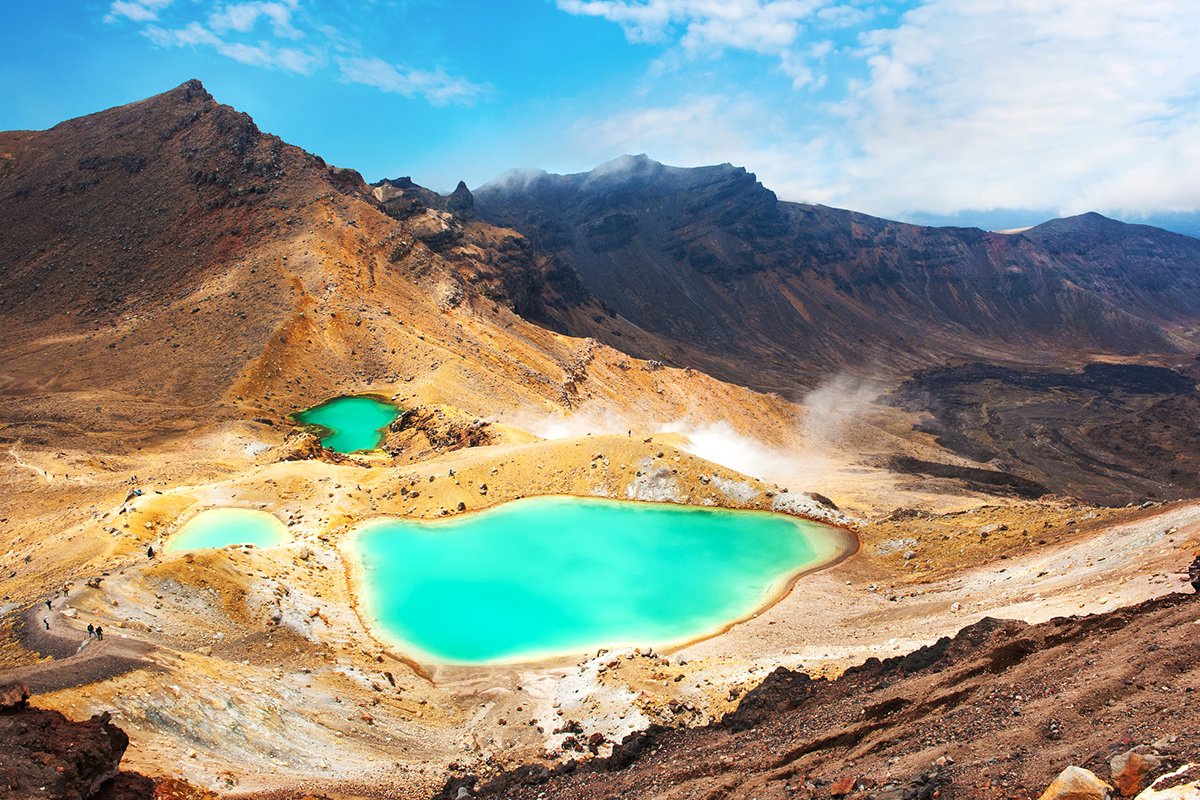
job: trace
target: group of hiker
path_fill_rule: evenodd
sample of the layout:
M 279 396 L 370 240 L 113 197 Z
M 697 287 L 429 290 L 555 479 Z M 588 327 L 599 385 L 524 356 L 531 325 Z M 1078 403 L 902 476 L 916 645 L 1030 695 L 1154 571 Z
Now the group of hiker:
M 86 628 L 89 640 L 94 638 L 99 641 L 103 641 L 103 631 L 102 626 L 89 623 Z M 49 617 L 43 617 L 43 623 L 47 631 L 51 629 Z M 52 610 L 52 600 L 48 599 L 44 601 L 48 610 Z
M 94 638 L 99 641 L 103 641 L 103 631 L 101 626 L 88 623 L 87 630 L 89 639 Z M 152 546 L 148 546 L 146 553 L 147 557 L 151 559 L 156 558 L 156 552 Z M 47 631 L 51 629 L 49 617 L 43 617 L 43 623 Z M 44 601 L 48 611 L 52 611 L 52 598 L 49 598 Z M 62 589 L 64 598 L 68 596 L 69 586 Z M 141 490 L 136 490 L 136 495 L 141 495 Z M 134 496 L 132 492 L 130 497 Z

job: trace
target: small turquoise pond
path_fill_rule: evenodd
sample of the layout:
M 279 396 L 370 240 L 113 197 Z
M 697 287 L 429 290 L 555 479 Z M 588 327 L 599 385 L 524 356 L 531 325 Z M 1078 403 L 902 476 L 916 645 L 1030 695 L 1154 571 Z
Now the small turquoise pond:
M 291 537 L 285 525 L 273 515 L 259 510 L 236 508 L 215 508 L 202 511 L 190 520 L 176 533 L 169 537 L 164 546 L 165 552 L 171 552 L 224 547 L 235 544 L 251 544 L 261 547 L 268 547 L 290 542 Z
M 348 396 L 334 399 L 295 414 L 294 418 L 301 423 L 320 427 L 328 432 L 321 438 L 321 445 L 342 453 L 351 453 L 376 449 L 382 441 L 384 429 L 399 416 L 399 410 L 393 404 L 368 396 Z
M 709 635 L 759 609 L 780 593 L 799 570 L 825 564 L 846 552 L 848 539 L 841 531 L 779 514 L 561 497 L 524 499 L 452 520 L 422 522 L 391 518 L 370 520 L 357 527 L 356 541 L 365 610 L 380 634 L 419 659 L 453 663 L 481 663 L 536 659 L 622 645 L 663 646 Z

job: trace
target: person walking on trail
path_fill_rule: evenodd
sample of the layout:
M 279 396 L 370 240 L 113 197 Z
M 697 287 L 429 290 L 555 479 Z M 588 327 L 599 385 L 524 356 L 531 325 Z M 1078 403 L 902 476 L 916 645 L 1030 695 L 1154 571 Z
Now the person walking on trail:
M 95 626 L 95 635 L 97 640 L 102 641 L 103 639 L 103 632 L 101 626 Z
M 152 559 L 155 558 L 155 552 L 153 546 L 148 546 L 147 551 L 147 556 Z
M 52 603 L 51 599 L 46 599 L 45 604 L 48 610 L 52 610 Z
M 48 618 L 44 618 L 43 621 L 46 630 L 50 630 L 50 624 Z
M 87 629 L 89 639 L 93 638 L 95 632 L 95 628 L 93 624 L 89 622 Z

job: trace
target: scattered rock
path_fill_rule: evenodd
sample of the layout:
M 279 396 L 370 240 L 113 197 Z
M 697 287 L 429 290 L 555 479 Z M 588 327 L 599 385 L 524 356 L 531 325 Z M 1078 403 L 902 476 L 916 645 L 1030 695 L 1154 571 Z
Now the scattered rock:
M 848 776 L 835 781 L 830 787 L 830 795 L 833 797 L 844 797 L 854 791 L 858 784 L 858 777 Z
M 1187 764 L 1174 771 L 1161 776 L 1152 783 L 1150 787 L 1146 789 L 1136 796 L 1135 800 L 1198 800 L 1200 796 L 1200 764 Z
M 1112 787 L 1101 780 L 1091 771 L 1073 765 L 1065 768 L 1040 796 L 1038 800 L 1110 800 Z
M 1113 757 L 1109 762 L 1113 783 L 1122 795 L 1129 797 L 1135 795 L 1150 784 L 1152 777 L 1162 765 L 1162 759 L 1147 748 L 1141 747 L 1132 749 Z

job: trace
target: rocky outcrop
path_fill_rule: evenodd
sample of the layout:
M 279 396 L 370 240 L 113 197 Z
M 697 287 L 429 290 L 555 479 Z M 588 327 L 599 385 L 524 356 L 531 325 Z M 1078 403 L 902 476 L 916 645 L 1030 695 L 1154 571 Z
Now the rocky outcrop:
M 1149 747 L 1138 747 L 1114 756 L 1109 763 L 1113 785 L 1124 797 L 1132 797 L 1148 786 L 1161 770 L 1163 762 L 1161 757 Z
M 355 464 L 360 463 L 352 457 L 323 446 L 319 436 L 306 430 L 292 432 L 276 450 L 275 455 L 278 461 L 320 460 L 337 464 Z
M 408 462 L 415 462 L 435 454 L 473 447 L 484 446 L 493 443 L 491 423 L 448 406 L 428 405 L 404 409 L 388 429 L 382 445 L 383 449 L 395 458 Z
M 105 713 L 84 721 L 73 721 L 56 711 L 29 706 L 30 691 L 20 683 L 0 687 L 0 800 L 192 800 L 218 800 L 215 794 L 178 779 L 162 777 L 154 778 L 118 769 L 129 744 L 128 736 Z

